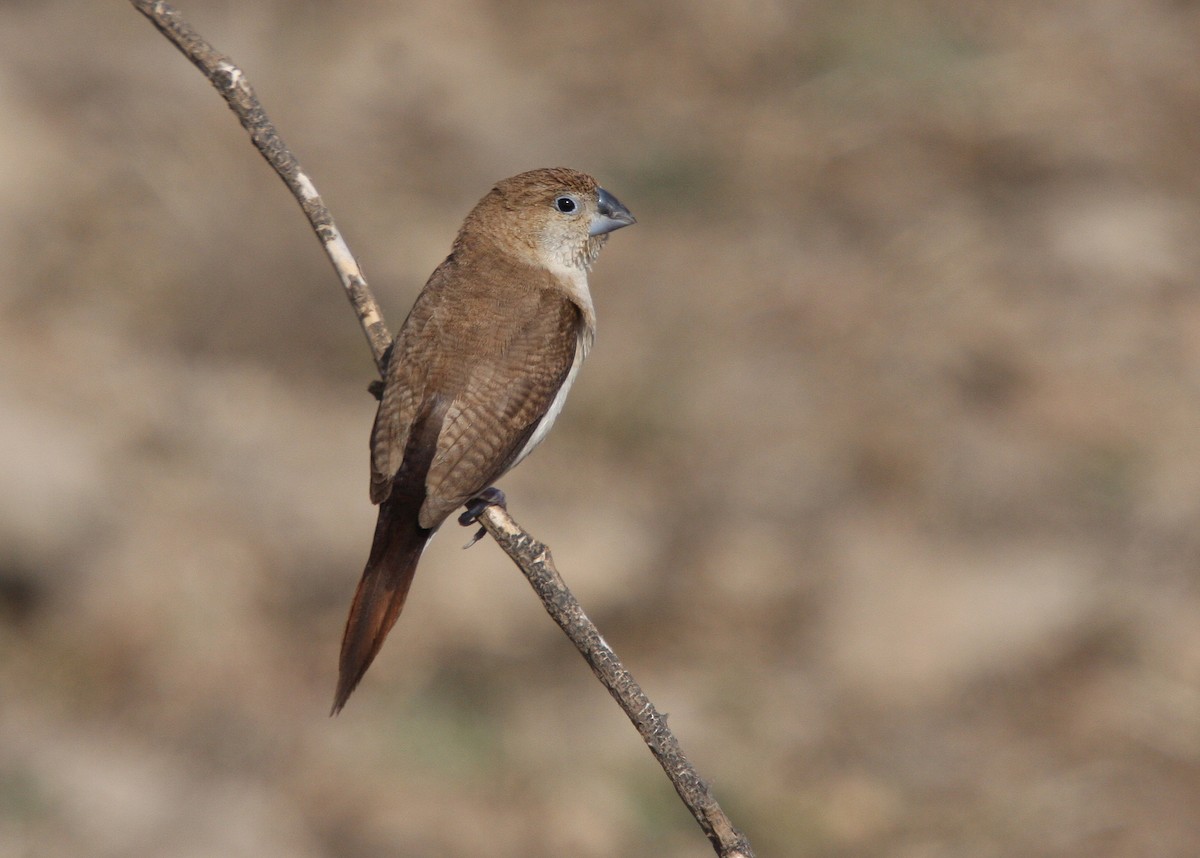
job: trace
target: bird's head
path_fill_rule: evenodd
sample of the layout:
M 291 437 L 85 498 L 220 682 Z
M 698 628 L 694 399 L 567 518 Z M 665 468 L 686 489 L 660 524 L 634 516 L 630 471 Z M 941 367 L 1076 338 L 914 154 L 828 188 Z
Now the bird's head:
M 456 247 L 466 239 L 483 239 L 498 249 L 546 267 L 562 266 L 585 270 L 592 264 L 610 232 L 637 222 L 628 210 L 589 175 L 568 168 L 544 168 L 523 173 L 501 181 L 478 203 L 465 222 Z

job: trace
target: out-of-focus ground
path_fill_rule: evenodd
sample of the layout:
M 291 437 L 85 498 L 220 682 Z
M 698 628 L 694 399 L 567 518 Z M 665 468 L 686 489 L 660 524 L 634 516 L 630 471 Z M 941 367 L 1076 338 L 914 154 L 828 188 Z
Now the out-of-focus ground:
M 395 328 L 472 203 L 500 176 L 557 163 L 592 171 L 638 215 L 640 225 L 614 235 L 593 276 L 599 340 L 551 440 L 504 482 L 515 518 L 551 545 L 569 583 L 653 698 L 760 856 L 1197 856 L 1200 843 L 1200 5 L 1182 2 L 508 2 L 190 2 L 182 9 L 201 32 L 240 63 L 337 216 Z M 494 544 L 459 550 L 468 534 L 450 526 L 426 555 L 404 616 L 344 714 L 328 719 L 343 620 L 374 526 L 366 487 L 373 365 L 349 306 L 296 206 L 204 79 L 129 4 L 56 2 L 0 5 L 0 852 L 7 856 L 699 856 L 712 853 L 638 739 Z

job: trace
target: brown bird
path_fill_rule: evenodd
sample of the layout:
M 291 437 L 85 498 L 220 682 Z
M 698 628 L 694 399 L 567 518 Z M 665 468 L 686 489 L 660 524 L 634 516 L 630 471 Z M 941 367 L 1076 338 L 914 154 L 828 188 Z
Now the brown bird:
M 456 508 L 474 501 L 543 440 L 558 414 L 595 335 L 595 316 L 586 275 L 610 232 L 636 222 L 627 209 L 588 175 L 563 167 L 530 171 L 499 182 L 466 217 L 449 255 L 431 275 L 392 345 L 371 440 L 371 500 L 380 506 L 373 545 L 349 613 L 341 650 L 339 680 L 332 712 L 339 712 L 377 654 L 403 607 L 419 558 L 430 537 Z

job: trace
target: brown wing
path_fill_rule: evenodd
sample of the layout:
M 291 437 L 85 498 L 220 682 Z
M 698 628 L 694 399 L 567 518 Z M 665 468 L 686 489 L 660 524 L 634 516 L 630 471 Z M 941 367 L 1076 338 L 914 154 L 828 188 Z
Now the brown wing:
M 435 527 L 451 512 L 500 477 L 514 461 L 546 413 L 574 363 L 583 318 L 578 308 L 558 290 L 539 289 L 522 296 L 519 315 L 509 306 L 502 315 L 506 322 L 493 319 L 485 350 L 474 354 L 463 386 L 450 403 L 439 437 L 437 449 L 426 479 L 427 496 L 419 517 L 422 527 Z
M 437 527 L 450 512 L 496 480 L 514 460 L 546 412 L 570 370 L 583 324 L 582 313 L 555 285 L 548 271 L 496 260 L 486 270 L 457 268 L 452 256 L 433 273 L 401 329 L 389 359 L 385 387 L 372 432 L 372 502 L 381 503 L 397 490 L 396 482 L 424 481 L 428 496 L 420 511 L 420 526 Z M 428 475 L 405 465 L 414 426 L 431 418 L 433 404 L 445 409 Z
M 386 369 L 384 389 L 371 434 L 371 500 L 378 505 L 392 493 L 393 481 L 400 469 L 414 424 L 429 405 L 427 379 L 436 374 L 437 357 L 442 353 L 438 341 L 441 329 L 438 319 L 445 315 L 444 299 L 448 287 L 452 288 L 455 271 L 449 258 L 433 272 L 410 312 L 394 342 Z

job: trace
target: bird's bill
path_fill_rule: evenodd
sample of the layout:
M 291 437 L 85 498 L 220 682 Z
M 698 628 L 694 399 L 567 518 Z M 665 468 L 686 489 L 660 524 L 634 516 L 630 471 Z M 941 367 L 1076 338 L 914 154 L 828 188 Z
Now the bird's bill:
M 636 220 L 626 207 L 614 196 L 602 188 L 597 190 L 598 204 L 597 213 L 593 216 L 589 229 L 589 236 L 595 236 L 606 234 L 626 226 L 636 223 Z

